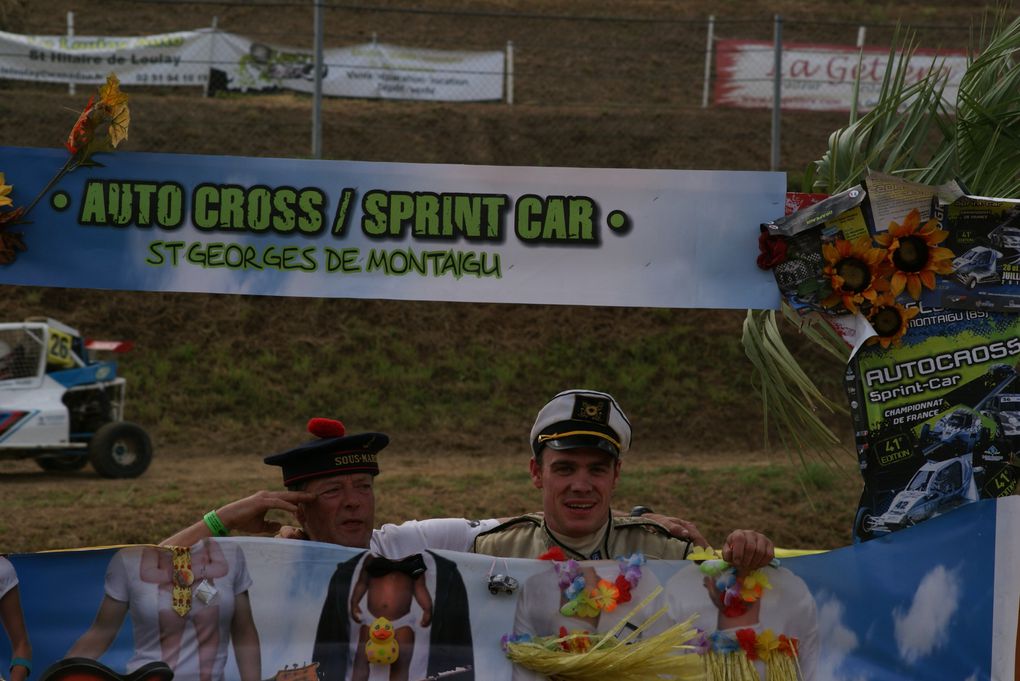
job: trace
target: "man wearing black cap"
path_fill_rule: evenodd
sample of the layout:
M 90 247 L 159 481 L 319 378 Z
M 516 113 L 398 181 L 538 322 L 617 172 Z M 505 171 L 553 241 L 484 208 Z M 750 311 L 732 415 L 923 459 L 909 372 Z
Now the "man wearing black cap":
M 437 547 L 464 551 L 474 535 L 471 522 L 459 519 L 416 521 L 374 532 L 374 476 L 379 473 L 377 455 L 390 441 L 382 432 L 347 435 L 341 422 L 327 419 L 311 419 L 307 429 L 318 438 L 293 449 L 266 458 L 264 463 L 281 466 L 288 492 L 260 492 L 211 512 L 201 521 L 164 541 L 164 545 L 191 545 L 210 535 L 226 536 L 230 529 L 254 533 L 279 531 L 280 524 L 264 520 L 268 510 L 277 509 L 293 512 L 308 539 L 357 548 L 370 548 L 339 564 L 329 583 L 322 608 L 312 656 L 322 678 L 333 681 L 368 678 L 370 661 L 365 650 L 370 624 L 388 621 L 402 653 L 391 660 L 390 679 L 407 679 L 416 644 L 414 628 L 428 629 L 427 676 L 433 676 L 452 669 L 470 670 L 474 663 L 466 589 L 455 563 L 425 549 Z M 424 576 L 427 570 L 433 574 L 435 593 L 430 595 Z M 412 595 L 423 613 L 419 619 L 412 616 Z M 348 642 L 360 641 L 352 659 Z M 475 677 L 469 670 L 458 677 L 470 681 Z
M 613 517 L 610 511 L 611 497 L 620 476 L 621 458 L 631 446 L 631 425 L 616 400 L 609 394 L 591 390 L 568 390 L 558 394 L 541 409 L 530 433 L 533 455 L 529 465 L 533 484 L 542 491 L 544 517 L 534 514 L 513 518 L 479 535 L 473 543 L 473 552 L 506 557 L 535 558 L 557 548 L 565 557 L 580 560 L 610 559 L 640 551 L 646 558 L 684 559 L 693 542 L 672 537 L 660 524 L 641 516 L 621 518 Z M 773 560 L 773 543 L 758 532 L 738 529 L 729 535 L 723 549 L 723 558 L 740 569 L 757 569 Z
M 379 470 L 377 455 L 389 442 L 388 436 L 381 433 L 346 434 L 340 421 L 315 418 L 309 421 L 308 429 L 317 439 L 264 459 L 266 464 L 281 466 L 286 491 L 261 491 L 210 512 L 202 520 L 164 540 L 161 545 L 189 546 L 209 536 L 224 536 L 231 531 L 253 534 L 278 533 L 282 524 L 265 519 L 268 512 L 275 509 L 293 513 L 302 528 L 301 538 L 357 548 L 370 548 L 376 554 L 399 558 L 431 549 L 467 551 L 476 533 L 497 525 L 497 520 L 473 521 L 452 518 L 415 521 L 374 529 L 375 502 L 373 484 Z

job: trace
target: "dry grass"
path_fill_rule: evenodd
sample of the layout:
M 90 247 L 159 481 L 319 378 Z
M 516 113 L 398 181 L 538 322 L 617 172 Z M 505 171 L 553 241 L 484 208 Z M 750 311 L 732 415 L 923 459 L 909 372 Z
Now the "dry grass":
M 134 480 L 104 480 L 89 470 L 72 474 L 43 473 L 32 461 L 0 461 L 0 486 L 4 490 L 5 512 L 0 520 L 0 544 L 7 553 L 127 543 L 152 543 L 197 520 L 205 511 L 262 488 L 279 489 L 278 470 L 261 464 L 262 451 L 244 455 L 216 455 L 200 445 L 160 453 L 145 476 Z M 809 473 L 774 454 L 752 453 L 687 454 L 634 452 L 625 467 L 614 505 L 624 510 L 639 503 L 696 521 L 709 540 L 719 543 L 730 529 L 748 527 L 767 532 L 779 545 L 790 548 L 834 548 L 849 543 L 849 527 L 860 484 L 855 472 L 809 467 Z M 424 455 L 393 446 L 384 453 L 384 473 L 377 481 L 377 521 L 381 523 L 412 518 L 452 516 L 491 517 L 540 509 L 539 492 L 529 485 L 524 450 L 500 450 L 474 456 L 455 454 Z

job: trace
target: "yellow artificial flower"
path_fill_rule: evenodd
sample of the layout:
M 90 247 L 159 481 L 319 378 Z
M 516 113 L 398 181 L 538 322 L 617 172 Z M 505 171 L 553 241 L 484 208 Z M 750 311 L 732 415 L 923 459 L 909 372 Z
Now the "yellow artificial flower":
M 780 646 L 780 642 L 771 629 L 764 629 L 758 636 L 755 642 L 755 651 L 759 659 L 767 663 Z
M 686 559 L 694 561 L 703 561 L 721 558 L 721 552 L 716 551 L 710 547 L 696 547 L 687 554 Z
M 130 112 L 127 104 L 128 96 L 119 89 L 119 78 L 112 72 L 108 77 L 106 83 L 99 90 L 100 106 L 104 107 L 109 119 L 108 136 L 111 147 L 116 148 L 121 141 L 127 139 L 130 120 Z
M 5 178 L 4 173 L 0 172 L 0 207 L 9 206 L 13 204 L 13 201 L 9 195 L 13 188 L 11 185 L 5 184 Z
M 914 300 L 919 300 L 923 286 L 933 291 L 935 287 L 935 274 L 946 275 L 952 273 L 954 253 L 950 249 L 936 246 L 949 237 L 948 231 L 938 229 L 938 222 L 931 218 L 921 226 L 919 210 L 913 209 L 906 217 L 902 224 L 891 222 L 887 232 L 875 236 L 875 240 L 887 249 L 887 259 L 892 268 L 891 291 L 894 296 L 899 295 L 905 288 Z
M 771 585 L 768 579 L 762 570 L 755 570 L 744 577 L 741 584 L 741 599 L 747 602 L 753 602 L 760 599 L 764 589 L 772 589 Z

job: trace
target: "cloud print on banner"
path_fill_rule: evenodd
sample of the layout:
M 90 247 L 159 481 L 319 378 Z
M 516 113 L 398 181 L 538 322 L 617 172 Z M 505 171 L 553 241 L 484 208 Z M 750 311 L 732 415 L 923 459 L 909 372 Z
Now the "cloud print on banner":
M 961 588 L 959 575 L 939 564 L 921 580 L 910 607 L 905 614 L 899 607 L 893 613 L 895 635 L 899 652 L 904 661 L 911 664 L 928 655 L 948 641 L 950 623 L 960 604 Z
M 817 678 L 835 681 L 866 681 L 864 676 L 846 677 L 838 673 L 848 655 L 858 648 L 859 644 L 857 634 L 844 623 L 845 606 L 839 599 L 830 593 L 823 591 L 815 595 L 818 613 L 819 637 L 824 643 L 818 665 Z

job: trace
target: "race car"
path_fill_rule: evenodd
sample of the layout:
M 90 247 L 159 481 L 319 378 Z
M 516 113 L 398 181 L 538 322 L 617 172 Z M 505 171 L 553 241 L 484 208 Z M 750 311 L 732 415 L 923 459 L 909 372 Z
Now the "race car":
M 974 289 L 978 283 L 999 281 L 1000 277 L 998 265 L 1003 253 L 996 250 L 981 246 L 970 249 L 962 255 L 954 259 L 952 263 L 955 277 L 970 289 Z
M 124 352 L 131 348 L 131 343 L 118 341 L 85 341 L 76 329 L 50 318 L 31 318 L 25 322 L 0 324 L 0 458 L 32 458 L 46 471 L 75 471 L 90 463 L 99 475 L 110 478 L 134 478 L 145 472 L 153 457 L 151 440 L 144 428 L 123 420 L 126 380 L 117 376 L 117 362 L 95 360 L 94 354 L 101 351 Z
M 979 494 L 973 473 L 982 471 L 973 467 L 970 453 L 962 456 L 941 460 L 931 460 L 922 465 L 911 479 L 906 488 L 896 494 L 887 510 L 879 516 L 872 516 L 864 509 L 858 515 L 859 532 L 863 537 L 895 531 L 918 523 L 969 502 L 978 500 Z

